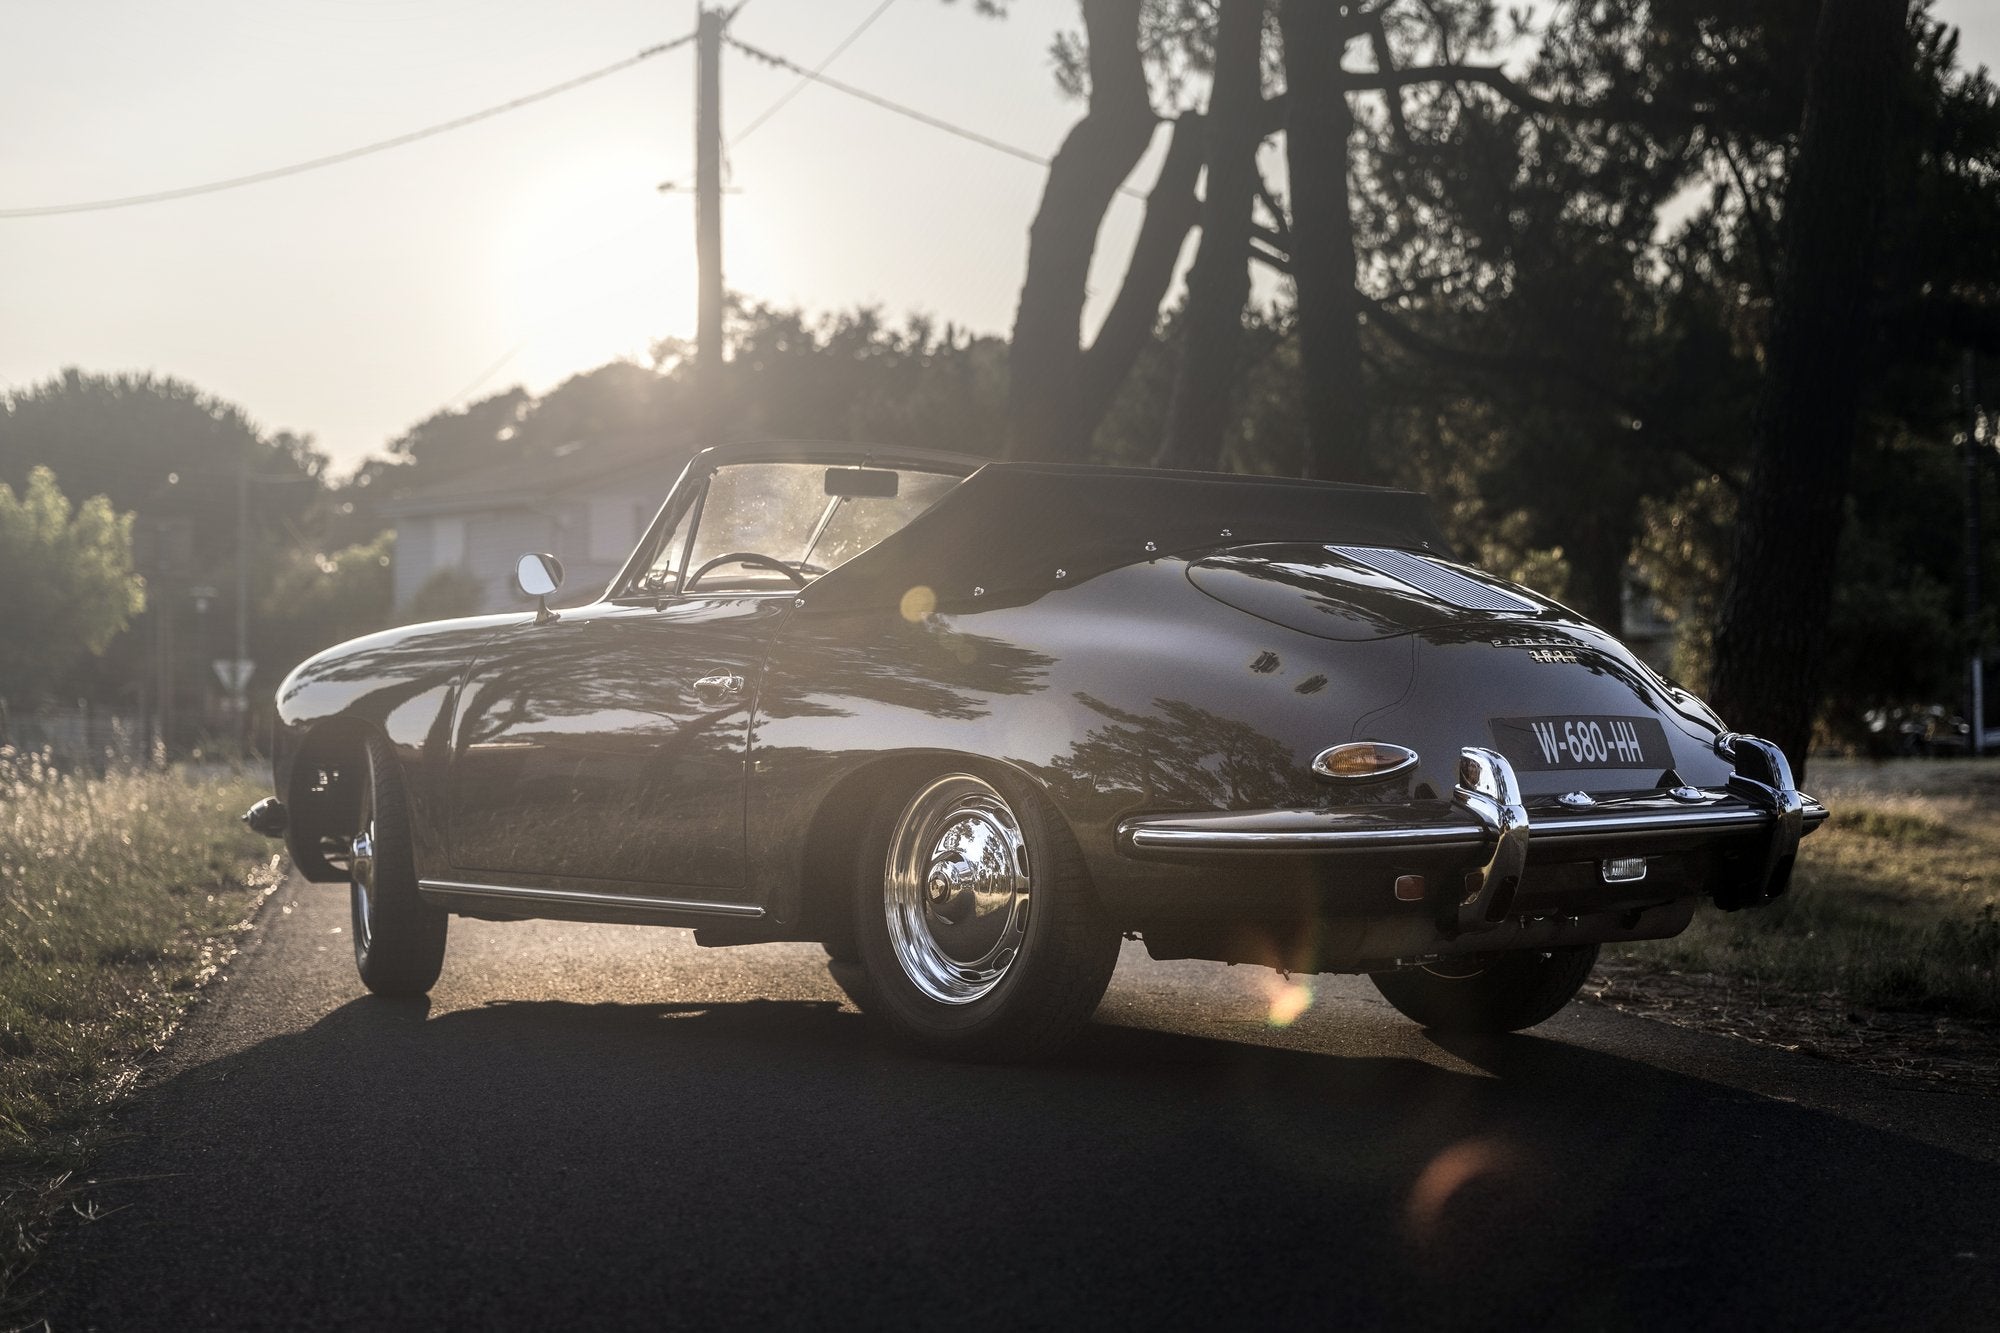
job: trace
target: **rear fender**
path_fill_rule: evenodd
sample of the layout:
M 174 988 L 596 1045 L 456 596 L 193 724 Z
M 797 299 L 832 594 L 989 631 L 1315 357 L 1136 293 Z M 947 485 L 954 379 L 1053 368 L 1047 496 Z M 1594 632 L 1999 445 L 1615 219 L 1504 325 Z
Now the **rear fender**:
M 893 772 L 883 762 L 972 755 L 1020 774 L 1043 791 L 1071 831 L 1108 906 L 1130 888 L 1200 873 L 1182 866 L 1135 865 L 1114 844 L 1118 820 L 1143 809 L 1240 809 L 1327 801 L 1330 788 L 1310 772 L 1319 751 L 1349 738 L 1354 718 L 1400 699 L 1409 687 L 1411 645 L 1405 640 L 1337 645 L 1242 614 L 1193 590 L 1178 560 L 1164 559 L 1115 571 L 1020 605 L 917 615 L 844 613 L 797 616 L 775 644 L 760 690 L 752 739 L 747 848 L 753 889 L 778 922 L 798 921 L 807 885 L 828 871 L 824 841 L 806 836 L 828 804 Z M 1411 787 L 1387 783 L 1404 800 Z

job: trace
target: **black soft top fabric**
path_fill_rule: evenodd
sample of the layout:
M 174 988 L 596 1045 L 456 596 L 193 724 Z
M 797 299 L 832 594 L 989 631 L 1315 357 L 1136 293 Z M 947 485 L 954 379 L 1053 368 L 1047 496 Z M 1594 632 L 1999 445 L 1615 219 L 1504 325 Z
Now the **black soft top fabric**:
M 1011 605 L 1118 567 L 1167 555 L 1182 556 L 1264 540 L 1380 545 L 1451 556 L 1426 498 L 1414 492 L 1343 484 L 1201 473 L 1052 464 L 996 463 L 982 467 L 902 530 L 814 583 L 801 599 L 807 608 L 832 611 L 895 607 L 912 587 L 929 587 L 940 605 Z

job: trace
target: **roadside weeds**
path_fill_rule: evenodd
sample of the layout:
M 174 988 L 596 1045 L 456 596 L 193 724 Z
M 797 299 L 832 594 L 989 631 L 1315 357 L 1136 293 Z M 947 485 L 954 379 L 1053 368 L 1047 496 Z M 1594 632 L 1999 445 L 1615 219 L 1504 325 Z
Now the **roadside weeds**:
M 55 1222 L 78 1203 L 74 1181 L 110 1131 L 104 1111 L 135 1084 L 146 1061 L 161 1050 L 207 982 L 233 957 L 258 908 L 283 879 L 282 859 L 235 817 L 261 790 L 250 778 L 139 770 L 88 778 L 56 771 L 38 757 L 0 749 L 0 1328 L 21 1321 L 33 1296 L 30 1273 Z
M 1834 816 L 1803 844 L 1793 886 L 1783 898 L 1763 908 L 1728 915 L 1704 906 L 1690 930 L 1676 939 L 1608 948 L 1585 1000 L 1961 1091 L 2000 1094 L 2000 762 L 1911 760 L 1875 763 L 1815 759 L 1807 786 L 1826 801 Z

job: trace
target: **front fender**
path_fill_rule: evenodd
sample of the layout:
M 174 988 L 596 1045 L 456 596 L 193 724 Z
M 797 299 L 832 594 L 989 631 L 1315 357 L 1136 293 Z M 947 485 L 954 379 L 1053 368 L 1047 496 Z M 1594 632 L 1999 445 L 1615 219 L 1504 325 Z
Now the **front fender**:
M 443 789 L 449 767 L 451 717 L 464 673 L 479 647 L 499 632 L 522 621 L 521 615 L 498 615 L 405 626 L 342 643 L 313 656 L 292 671 L 279 686 L 273 753 L 274 790 L 290 812 L 287 847 L 300 871 L 310 880 L 337 881 L 346 876 L 327 862 L 321 839 L 352 833 L 353 785 L 341 776 L 363 760 L 362 744 L 370 733 L 387 738 L 403 766 L 411 802 L 411 825 L 420 872 L 443 864 Z

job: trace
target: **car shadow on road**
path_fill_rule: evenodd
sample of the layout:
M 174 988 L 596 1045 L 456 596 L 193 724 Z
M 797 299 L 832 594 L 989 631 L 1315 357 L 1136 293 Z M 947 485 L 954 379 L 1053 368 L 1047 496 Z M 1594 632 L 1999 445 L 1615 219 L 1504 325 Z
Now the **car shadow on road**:
M 954 1065 L 907 1056 L 833 1001 L 608 1004 L 509 1001 L 433 1015 L 424 1003 L 358 999 L 309 1027 L 187 1070 L 136 1098 L 130 1138 L 95 1194 L 111 1214 L 72 1237 L 62 1322 L 112 1327 L 205 1323 L 695 1324 L 1040 1326 L 1091 1323 L 1623 1327 L 1945 1324 L 1995 1306 L 2000 1171 L 1819 1112 L 1538 1036 L 1493 1039 L 1462 1049 L 1463 1069 L 1400 1055 L 1339 1055 L 1098 1023 L 1066 1058 L 1037 1069 Z

